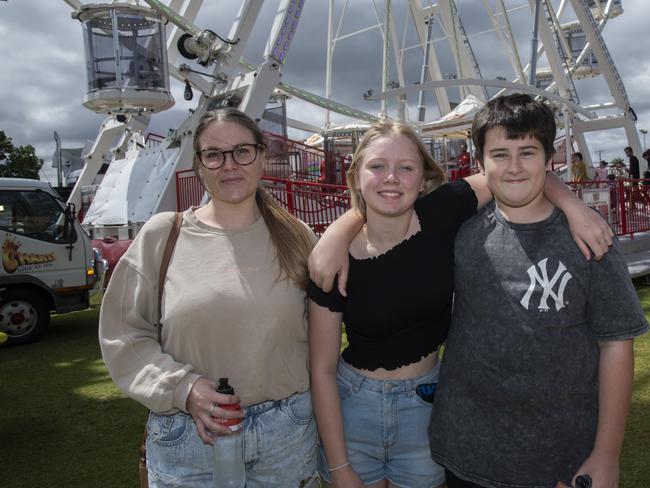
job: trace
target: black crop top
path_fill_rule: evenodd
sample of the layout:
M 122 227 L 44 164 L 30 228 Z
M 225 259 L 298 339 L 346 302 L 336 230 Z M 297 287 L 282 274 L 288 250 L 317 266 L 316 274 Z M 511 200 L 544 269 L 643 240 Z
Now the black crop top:
M 356 368 L 374 370 L 381 367 L 390 370 L 416 362 L 436 349 L 446 339 L 450 323 L 453 288 L 453 252 L 455 236 L 462 223 L 476 213 L 477 199 L 469 184 L 461 180 L 446 184 L 417 200 L 415 206 L 421 230 L 381 255 L 359 260 L 349 256 L 350 266 L 347 287 L 348 298 L 342 297 L 338 292 L 335 283 L 332 293 L 325 293 L 312 282 L 308 284 L 307 294 L 314 302 L 335 312 L 342 312 L 349 344 L 342 354 L 343 359 Z

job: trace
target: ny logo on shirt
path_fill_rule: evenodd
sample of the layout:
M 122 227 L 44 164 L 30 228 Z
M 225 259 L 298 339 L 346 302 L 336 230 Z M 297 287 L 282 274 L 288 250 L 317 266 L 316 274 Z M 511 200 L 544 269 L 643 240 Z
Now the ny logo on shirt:
M 530 286 L 520 302 L 523 307 L 528 310 L 531 297 L 538 284 L 540 285 L 542 294 L 539 303 L 538 310 L 542 311 L 546 311 L 550 310 L 547 302 L 550 296 L 555 302 L 556 312 L 565 307 L 563 295 L 566 286 L 568 282 L 572 277 L 563 263 L 559 261 L 558 267 L 553 277 L 549 280 L 547 269 L 547 264 L 548 258 L 540 260 L 536 265 L 531 266 L 527 271 L 530 278 Z M 557 292 L 553 291 L 557 284 Z

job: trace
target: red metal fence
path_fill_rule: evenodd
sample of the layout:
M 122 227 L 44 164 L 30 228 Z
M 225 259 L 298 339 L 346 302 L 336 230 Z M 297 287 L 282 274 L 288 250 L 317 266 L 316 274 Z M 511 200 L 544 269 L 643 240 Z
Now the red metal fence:
M 264 188 L 281 206 L 310 226 L 317 235 L 321 235 L 327 227 L 350 207 L 350 199 L 346 186 L 317 183 L 304 181 L 295 181 L 283 178 L 276 178 L 264 176 L 261 181 Z M 205 191 L 192 170 L 187 170 L 176 173 L 177 205 L 177 210 L 182 211 L 192 206 L 199 205 Z
M 589 205 L 597 209 L 611 224 L 617 235 L 633 235 L 640 232 L 650 231 L 650 179 L 644 180 L 620 179 L 604 181 L 591 181 L 579 183 L 568 183 L 574 192 Z M 306 223 L 319 235 L 337 218 L 350 207 L 350 199 L 347 187 L 310 181 L 297 181 L 293 179 L 263 176 L 262 183 L 266 191 L 291 213 Z M 199 205 L 203 196 L 204 190 L 192 170 L 177 172 L 176 179 L 178 210 L 182 211 L 194 205 Z
M 611 224 L 617 235 L 628 235 L 632 236 L 636 233 L 650 231 L 650 179 L 616 179 L 603 181 L 573 182 L 569 184 L 576 193 L 589 205 L 597 209 Z
M 205 191 L 198 178 L 195 174 L 193 170 L 184 170 L 176 173 L 177 211 L 184 211 L 192 206 L 196 206 L 200 204 Z
M 317 235 L 321 235 L 328 226 L 341 215 L 350 208 L 350 197 L 346 186 L 314 183 L 301 181 L 299 182 L 278 178 L 264 177 L 262 182 L 265 189 L 283 207 L 298 218 L 310 226 Z
M 148 132 L 145 138 L 145 146 L 148 147 L 155 147 L 160 145 L 165 138 L 164 136 L 154 133 Z
M 272 133 L 267 132 L 264 134 L 268 145 L 265 166 L 264 175 L 269 177 L 300 181 L 323 183 L 337 185 L 346 185 L 345 173 L 350 162 L 348 158 L 314 147 L 308 146 Z

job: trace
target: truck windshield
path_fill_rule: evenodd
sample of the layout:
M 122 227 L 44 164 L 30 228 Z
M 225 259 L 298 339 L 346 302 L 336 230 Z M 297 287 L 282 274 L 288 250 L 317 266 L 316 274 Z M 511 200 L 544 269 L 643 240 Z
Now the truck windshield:
M 61 244 L 76 241 L 77 237 L 73 225 L 67 230 L 65 224 L 65 211 L 54 197 L 42 191 L 26 190 L 0 190 L 0 229 L 9 232 L 40 240 Z M 72 231 L 72 236 L 68 235 Z

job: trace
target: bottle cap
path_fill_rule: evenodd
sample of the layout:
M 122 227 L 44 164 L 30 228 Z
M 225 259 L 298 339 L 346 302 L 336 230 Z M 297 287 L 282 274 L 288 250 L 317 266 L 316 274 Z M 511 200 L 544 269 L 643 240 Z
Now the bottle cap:
M 219 385 L 215 388 L 216 392 L 223 394 L 232 395 L 236 394 L 235 393 L 234 389 L 228 382 L 229 379 L 227 377 L 223 378 L 219 378 Z
M 215 421 L 227 427 L 232 431 L 235 432 L 241 429 L 243 425 L 243 418 L 231 418 L 227 419 L 215 418 Z M 235 394 L 234 388 L 228 383 L 229 378 L 219 378 L 219 385 L 216 387 L 215 391 L 222 394 L 233 395 Z M 240 406 L 237 402 L 236 404 L 222 404 L 220 407 L 227 410 L 240 410 Z

